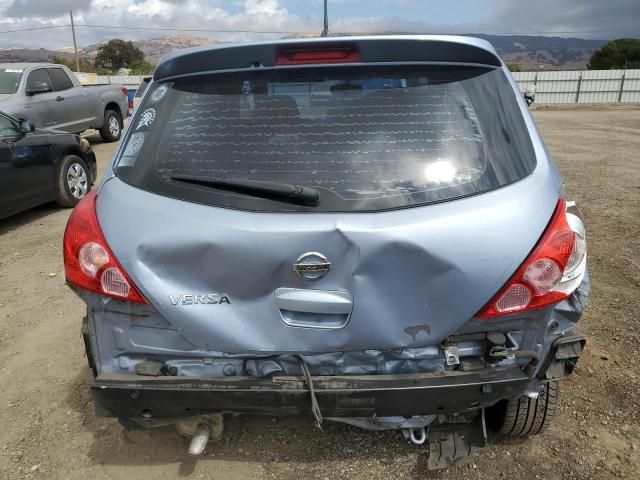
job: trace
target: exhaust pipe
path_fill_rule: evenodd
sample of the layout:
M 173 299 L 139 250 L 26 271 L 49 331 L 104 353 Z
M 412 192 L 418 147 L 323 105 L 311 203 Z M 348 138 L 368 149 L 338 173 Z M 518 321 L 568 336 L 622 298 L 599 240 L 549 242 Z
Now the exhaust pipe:
M 406 434 L 404 431 L 406 437 L 408 437 L 411 442 L 415 445 L 422 445 L 427 441 L 427 436 L 425 428 L 421 427 L 422 428 L 415 428 L 407 429 Z
M 224 422 L 222 413 L 215 413 L 213 414 L 193 417 L 181 420 L 175 423 L 177 429 L 180 434 L 191 438 L 188 453 L 191 456 L 200 456 L 203 452 L 208 442 L 216 442 L 220 440 L 222 436 L 224 427 Z
M 211 430 L 210 426 L 206 423 L 200 423 L 197 428 L 195 433 L 189 445 L 188 454 L 195 457 L 202 455 L 203 452 L 209 440 L 211 434 Z

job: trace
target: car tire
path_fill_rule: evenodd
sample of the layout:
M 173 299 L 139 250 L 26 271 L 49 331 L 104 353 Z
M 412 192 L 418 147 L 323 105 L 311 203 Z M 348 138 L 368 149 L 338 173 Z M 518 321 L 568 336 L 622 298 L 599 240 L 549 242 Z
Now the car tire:
M 66 155 L 62 161 L 58 170 L 58 198 L 57 203 L 63 207 L 73 207 L 90 191 L 92 183 L 92 176 L 91 171 L 86 164 L 83 159 L 76 155 Z
M 502 401 L 487 410 L 487 424 L 490 429 L 502 435 L 512 437 L 522 437 L 539 434 L 549 427 L 555 414 L 558 399 L 559 385 L 557 381 L 546 383 L 543 390 L 536 399 L 525 396 Z
M 116 111 L 110 109 L 106 109 L 104 115 L 103 127 L 98 130 L 104 142 L 115 142 L 119 140 L 122 133 L 123 123 L 121 115 Z

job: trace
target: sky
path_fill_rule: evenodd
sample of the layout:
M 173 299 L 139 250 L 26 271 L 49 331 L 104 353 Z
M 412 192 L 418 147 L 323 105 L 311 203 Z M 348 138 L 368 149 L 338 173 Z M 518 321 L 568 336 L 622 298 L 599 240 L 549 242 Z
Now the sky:
M 224 41 L 240 41 L 279 38 L 290 32 L 318 33 L 322 28 L 322 0 L 0 0 L 0 48 L 20 47 L 56 49 L 70 47 L 72 43 L 68 12 L 73 9 L 79 48 L 112 38 L 139 39 L 181 34 L 212 38 Z M 329 0 L 330 30 L 335 33 L 344 32 L 358 33 L 375 32 L 537 34 L 571 37 L 605 39 L 625 37 L 640 37 L 640 0 L 448 0 Z M 193 30 L 186 33 L 171 29 Z M 35 30 L 17 32 L 24 29 Z

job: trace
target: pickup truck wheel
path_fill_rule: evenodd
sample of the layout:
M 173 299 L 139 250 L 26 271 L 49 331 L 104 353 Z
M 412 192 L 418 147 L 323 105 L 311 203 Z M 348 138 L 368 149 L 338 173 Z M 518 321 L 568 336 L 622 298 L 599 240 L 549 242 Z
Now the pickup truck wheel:
M 61 163 L 58 172 L 58 198 L 57 202 L 60 206 L 67 207 L 74 207 L 89 191 L 92 183 L 91 172 L 84 161 L 79 157 L 75 155 L 67 155 Z
M 504 400 L 495 405 L 487 410 L 487 425 L 493 430 L 503 435 L 513 437 L 521 437 L 538 434 L 549 428 L 555 413 L 558 396 L 559 386 L 558 381 L 547 383 L 539 396 L 535 399 L 524 396 L 512 399 Z
M 122 120 L 121 115 L 117 112 L 113 110 L 106 110 L 104 116 L 103 126 L 99 131 L 102 138 L 105 142 L 115 142 L 119 140 L 121 135 L 122 129 Z

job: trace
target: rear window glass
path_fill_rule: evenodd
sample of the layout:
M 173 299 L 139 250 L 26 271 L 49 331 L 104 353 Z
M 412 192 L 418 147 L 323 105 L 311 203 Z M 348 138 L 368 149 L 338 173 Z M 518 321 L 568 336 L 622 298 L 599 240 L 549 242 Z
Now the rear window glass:
M 377 211 L 440 202 L 495 189 L 525 177 L 536 167 L 535 154 L 511 87 L 502 70 L 442 67 L 417 68 L 359 67 L 291 69 L 194 76 L 167 83 L 155 83 L 136 114 L 116 168 L 117 176 L 134 186 L 163 195 L 223 207 L 260 211 Z M 170 177 L 187 175 L 200 179 L 271 182 L 311 187 L 319 192 L 320 202 L 313 207 L 213 186 L 186 184 Z
M 53 68 L 49 69 L 49 73 L 53 81 L 54 87 L 56 91 L 61 91 L 73 88 L 73 83 L 67 74 L 63 69 L 59 68 Z
M 148 86 L 150 82 L 148 79 L 143 79 L 143 80 L 140 84 L 136 90 L 135 95 L 136 99 L 142 97 Z

